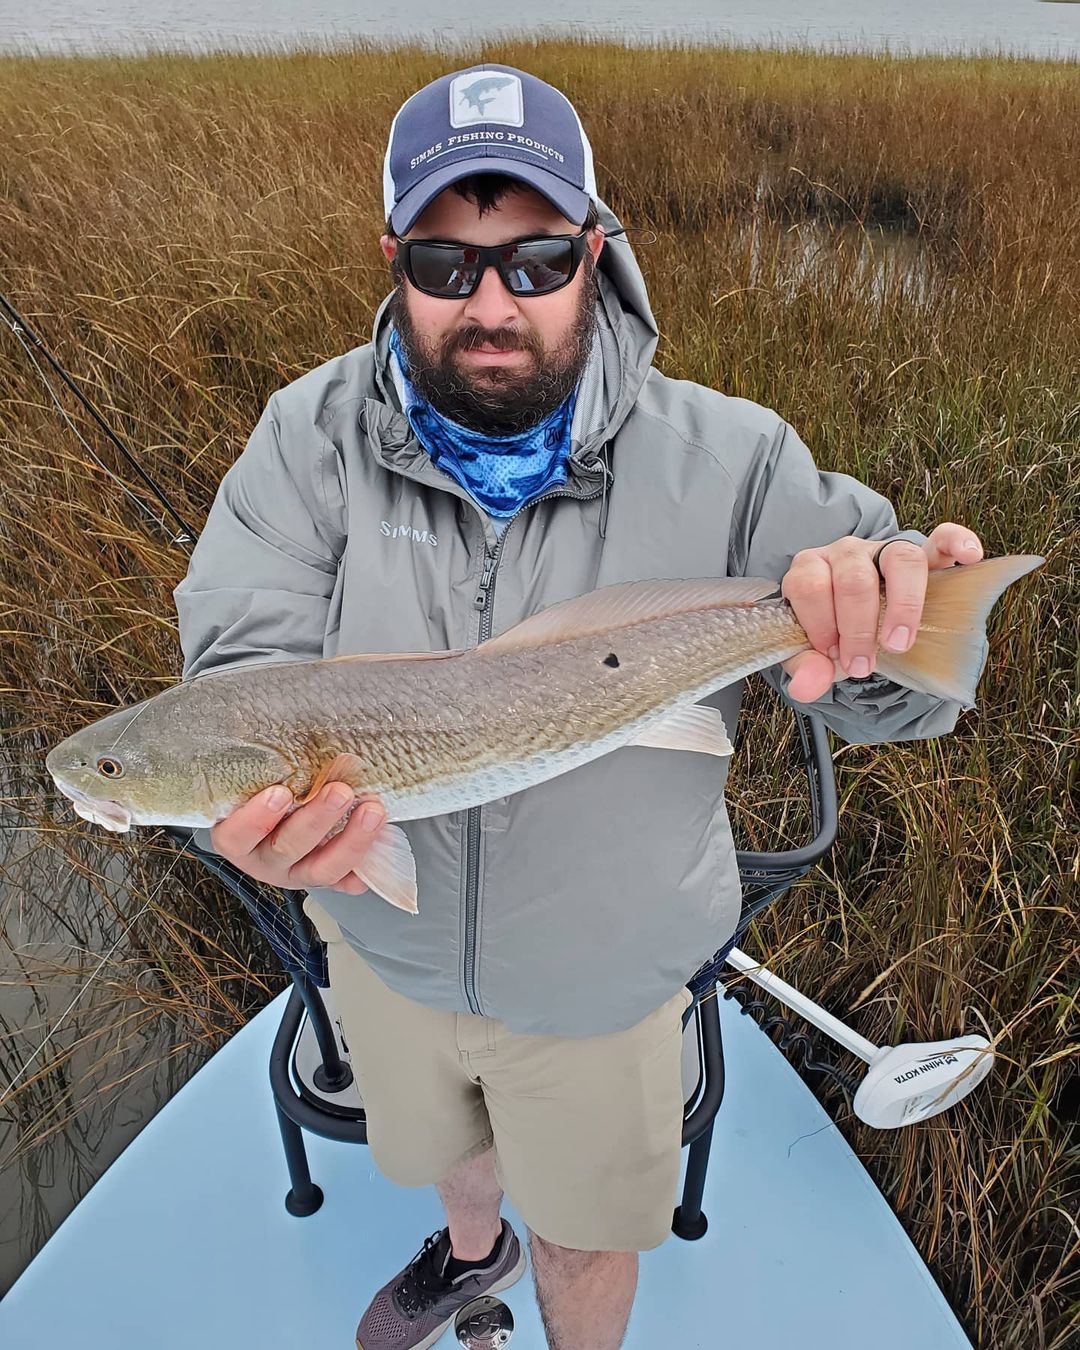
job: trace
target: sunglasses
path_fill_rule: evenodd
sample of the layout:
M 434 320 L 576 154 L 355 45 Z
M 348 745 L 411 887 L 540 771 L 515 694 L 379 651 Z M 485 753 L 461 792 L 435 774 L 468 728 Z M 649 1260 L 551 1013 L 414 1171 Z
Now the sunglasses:
M 574 235 L 543 235 L 494 246 L 482 246 L 435 240 L 398 241 L 397 255 L 411 284 L 424 294 L 441 298 L 467 298 L 474 293 L 486 268 L 493 265 L 512 294 L 522 296 L 549 294 L 568 284 L 573 278 L 586 248 L 586 230 Z

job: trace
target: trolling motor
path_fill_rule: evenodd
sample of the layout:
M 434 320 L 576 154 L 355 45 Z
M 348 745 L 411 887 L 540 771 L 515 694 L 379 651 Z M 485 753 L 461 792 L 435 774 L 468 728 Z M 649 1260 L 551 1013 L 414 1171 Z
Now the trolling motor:
M 978 1034 L 966 1035 L 949 1040 L 877 1047 L 734 946 L 725 958 L 729 965 L 749 977 L 844 1048 L 861 1057 L 870 1067 L 854 1096 L 853 1107 L 862 1122 L 880 1129 L 898 1128 L 936 1116 L 968 1095 L 989 1074 L 994 1058 L 988 1039 Z

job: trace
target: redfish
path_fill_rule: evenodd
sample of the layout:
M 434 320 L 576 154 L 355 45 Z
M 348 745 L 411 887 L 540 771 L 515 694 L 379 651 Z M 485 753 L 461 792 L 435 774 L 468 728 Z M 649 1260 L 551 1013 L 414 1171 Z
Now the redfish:
M 205 672 L 77 731 L 49 752 L 45 766 L 80 816 L 118 832 L 136 825 L 212 826 L 260 791 L 279 782 L 292 790 L 295 807 L 313 799 L 328 780 L 352 785 L 357 800 L 379 798 L 388 817 L 357 872 L 374 892 L 408 912 L 418 912 L 415 862 L 405 832 L 392 822 L 465 810 L 537 784 L 626 746 L 640 746 L 727 755 L 732 751 L 720 712 L 697 701 L 751 673 L 808 650 L 810 642 L 775 581 L 748 578 L 698 578 L 618 583 L 551 606 L 473 648 L 452 651 L 345 655 L 327 659 L 253 663 Z M 1005 587 L 1044 562 L 1037 556 L 1011 556 L 930 572 L 921 623 L 911 649 L 901 655 L 878 649 L 877 672 L 902 686 L 972 705 L 982 659 L 986 618 Z

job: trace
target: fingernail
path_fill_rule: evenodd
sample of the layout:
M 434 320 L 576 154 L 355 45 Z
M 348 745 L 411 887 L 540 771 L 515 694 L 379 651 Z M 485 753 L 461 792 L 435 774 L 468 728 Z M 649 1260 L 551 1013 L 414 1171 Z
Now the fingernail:
M 265 799 L 265 805 L 272 810 L 278 810 L 285 806 L 292 794 L 283 786 L 279 785 L 271 789 L 268 793 Z
M 869 660 L 865 657 L 860 656 L 853 659 L 850 666 L 850 675 L 856 678 L 862 678 L 866 676 L 870 673 L 870 665 Z
M 365 804 L 361 809 L 360 830 L 367 833 L 374 833 L 382 823 L 382 812 L 378 806 L 371 804 Z
M 896 652 L 906 651 L 910 638 L 910 632 L 907 627 L 899 626 L 892 631 L 885 643 L 889 650 Z
M 353 798 L 354 794 L 348 787 L 341 785 L 336 785 L 328 791 L 325 801 L 330 806 L 336 808 L 340 808 L 347 804 Z
M 979 550 L 980 546 L 977 541 L 969 539 L 963 544 L 964 550 L 975 551 Z
M 834 645 L 828 649 L 828 655 L 835 663 L 839 658 L 839 646 Z

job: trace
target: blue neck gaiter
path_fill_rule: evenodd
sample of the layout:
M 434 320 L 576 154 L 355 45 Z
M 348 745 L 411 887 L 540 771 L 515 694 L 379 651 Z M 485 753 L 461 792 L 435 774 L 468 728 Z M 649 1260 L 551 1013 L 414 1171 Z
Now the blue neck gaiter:
M 418 395 L 409 378 L 407 360 L 396 328 L 390 334 L 390 348 L 399 361 L 406 393 L 405 411 L 414 432 L 434 463 L 458 482 L 492 517 L 509 518 L 534 497 L 566 482 L 572 420 L 579 386 L 542 423 L 510 436 L 489 436 L 465 427 L 445 417 Z

